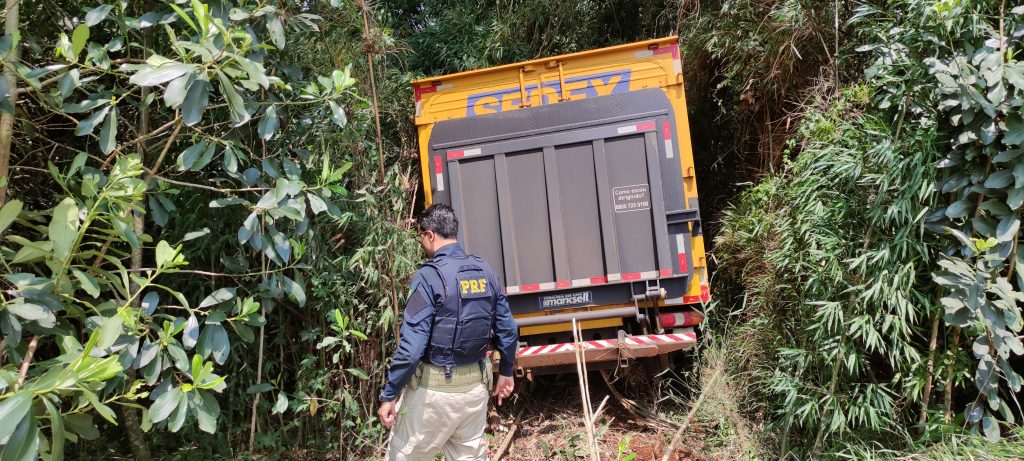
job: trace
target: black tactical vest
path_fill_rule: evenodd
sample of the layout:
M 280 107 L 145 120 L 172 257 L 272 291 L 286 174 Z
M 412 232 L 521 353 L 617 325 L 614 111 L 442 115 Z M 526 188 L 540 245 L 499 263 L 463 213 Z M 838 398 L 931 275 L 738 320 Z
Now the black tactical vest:
M 444 293 L 440 303 L 435 303 L 435 318 L 429 346 L 428 359 L 432 364 L 444 367 L 450 372 L 450 367 L 481 362 L 491 341 L 496 302 L 496 290 L 502 289 L 495 285 L 495 280 L 489 267 L 481 258 L 471 255 L 463 257 L 449 256 L 426 262 L 424 266 L 432 267 L 440 278 Z

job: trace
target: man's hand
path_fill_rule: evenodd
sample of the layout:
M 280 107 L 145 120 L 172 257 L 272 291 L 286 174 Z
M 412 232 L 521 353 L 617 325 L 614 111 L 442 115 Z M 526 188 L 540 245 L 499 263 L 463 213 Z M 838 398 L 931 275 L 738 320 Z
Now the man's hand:
M 514 389 L 514 378 L 510 376 L 506 376 L 500 375 L 494 390 L 491 396 L 497 396 L 499 407 L 502 403 L 503 399 L 510 396 Z
M 387 402 L 382 402 L 378 410 L 378 415 L 385 427 L 391 428 L 395 421 L 397 413 L 396 410 L 396 401 L 391 401 Z

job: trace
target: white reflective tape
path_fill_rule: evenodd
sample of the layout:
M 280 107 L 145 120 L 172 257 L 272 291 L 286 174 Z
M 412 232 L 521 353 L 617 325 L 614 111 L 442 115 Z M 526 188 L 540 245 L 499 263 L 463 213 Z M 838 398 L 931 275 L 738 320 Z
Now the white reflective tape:
M 479 155 L 481 154 L 481 149 L 479 148 L 475 148 L 473 149 L 467 149 L 463 151 L 464 156 L 467 157 Z
M 416 116 L 418 117 L 422 116 L 422 101 L 416 101 L 415 105 L 416 109 Z
M 654 55 L 653 50 L 644 50 L 646 51 L 642 51 L 636 52 L 634 53 L 636 58 L 643 58 L 650 57 Z
M 638 130 L 637 129 L 636 125 L 630 125 L 626 126 L 622 126 L 617 128 L 618 135 L 619 134 L 623 134 L 636 132 Z
M 547 282 L 545 283 L 540 283 L 539 285 L 539 289 L 542 290 L 550 290 L 555 288 L 556 286 L 555 282 Z
M 607 278 L 609 282 L 616 281 L 620 281 L 621 279 L 621 273 L 615 273 L 613 274 L 609 274 L 608 273 Z
M 681 62 L 679 59 L 675 59 L 674 62 L 674 69 L 677 74 L 678 74 L 682 73 L 682 69 Z
M 444 191 L 444 183 L 443 176 L 440 172 L 435 174 L 436 178 L 436 187 L 438 191 Z
M 642 280 L 643 279 L 650 279 L 657 278 L 659 275 L 659 271 L 647 271 L 645 272 L 641 272 L 640 276 Z
M 448 89 L 453 87 L 453 84 L 449 84 L 451 83 L 447 84 L 443 84 L 436 87 L 437 92 L 438 91 Z
M 665 150 L 665 154 L 666 158 L 674 158 L 673 144 L 671 139 L 667 139 L 669 140 L 664 140 Z
M 520 287 L 518 286 L 509 286 L 511 287 L 506 287 L 506 294 L 516 294 L 520 293 Z
M 684 233 L 680 233 L 675 236 L 676 239 L 677 251 L 678 254 L 686 254 L 685 246 Z
M 571 283 L 572 287 L 579 287 L 586 286 L 590 285 L 590 281 L 588 277 L 584 279 L 574 279 Z

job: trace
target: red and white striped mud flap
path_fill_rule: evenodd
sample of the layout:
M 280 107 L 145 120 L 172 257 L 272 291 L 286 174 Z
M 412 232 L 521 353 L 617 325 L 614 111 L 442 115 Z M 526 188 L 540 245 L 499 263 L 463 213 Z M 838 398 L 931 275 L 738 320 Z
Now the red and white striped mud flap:
M 621 358 L 631 358 L 650 357 L 693 347 L 696 343 L 696 334 L 693 328 L 682 328 L 671 334 L 625 336 L 623 340 L 615 339 L 606 339 L 586 341 L 581 343 L 588 363 L 619 360 Z M 575 343 L 560 343 L 547 345 L 523 347 L 518 350 L 516 367 L 525 369 L 572 364 L 576 362 Z

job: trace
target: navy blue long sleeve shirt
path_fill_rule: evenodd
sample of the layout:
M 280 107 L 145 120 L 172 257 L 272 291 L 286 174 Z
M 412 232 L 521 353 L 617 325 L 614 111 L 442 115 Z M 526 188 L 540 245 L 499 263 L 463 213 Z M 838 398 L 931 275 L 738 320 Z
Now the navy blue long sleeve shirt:
M 437 278 L 424 276 L 424 271 L 434 269 L 422 268 L 415 273 L 410 282 L 411 289 L 409 299 L 406 305 L 399 343 L 388 373 L 388 379 L 381 395 L 382 400 L 394 400 L 414 374 L 417 366 L 425 357 L 430 340 L 436 304 L 443 303 L 445 295 L 441 286 L 433 286 L 427 280 Z M 496 290 L 496 309 L 493 330 L 500 356 L 499 373 L 504 376 L 512 376 L 518 342 L 518 328 L 513 318 L 507 299 L 502 291 Z M 464 251 L 459 243 L 445 245 L 437 251 L 433 258 L 440 258 L 450 255 L 462 256 Z M 491 280 L 492 286 L 499 286 L 496 280 Z

